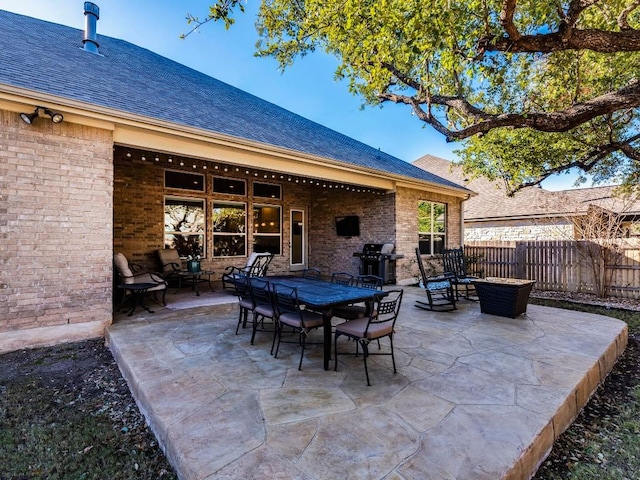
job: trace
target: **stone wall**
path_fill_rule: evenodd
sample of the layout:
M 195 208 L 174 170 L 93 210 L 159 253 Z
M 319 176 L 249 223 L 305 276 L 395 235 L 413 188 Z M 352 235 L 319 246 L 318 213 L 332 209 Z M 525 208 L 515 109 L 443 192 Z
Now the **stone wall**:
M 54 124 L 47 118 L 40 118 L 30 125 L 25 124 L 16 112 L 0 111 L 0 201 L 2 246 L 0 250 L 0 351 L 101 335 L 105 327 L 112 319 L 111 287 L 112 269 L 112 136 L 110 131 L 86 127 L 66 122 Z
M 573 239 L 574 230 L 573 225 L 565 219 L 530 219 L 526 220 L 510 220 L 490 222 L 465 222 L 465 241 L 515 241 L 538 240 L 562 240 Z

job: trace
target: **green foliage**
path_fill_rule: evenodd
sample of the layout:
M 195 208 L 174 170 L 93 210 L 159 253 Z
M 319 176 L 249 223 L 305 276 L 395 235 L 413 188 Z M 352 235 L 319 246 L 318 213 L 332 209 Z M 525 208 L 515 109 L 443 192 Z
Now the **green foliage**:
M 640 142 L 637 93 L 634 106 L 616 109 L 593 116 L 578 116 L 568 124 L 566 116 L 574 107 L 635 84 L 640 65 L 637 41 L 609 52 L 610 34 L 620 34 L 640 27 L 639 6 L 624 0 L 584 2 L 516 1 L 512 17 L 501 10 L 511 2 L 491 0 L 262 0 L 257 21 L 258 34 L 257 55 L 274 57 L 283 70 L 298 58 L 319 49 L 340 59 L 335 76 L 348 82 L 349 90 L 373 106 L 389 101 L 407 104 L 416 116 L 453 140 L 466 140 L 460 150 L 466 170 L 504 178 L 509 188 L 541 182 L 547 175 L 574 167 L 593 174 L 597 181 L 619 176 L 629 181 L 640 178 L 640 155 L 635 148 Z M 212 8 L 210 18 L 230 21 L 230 13 L 240 1 L 218 0 Z M 578 31 L 605 35 L 576 40 L 579 44 L 568 46 L 571 32 Z M 571 12 L 584 3 L 591 4 L 580 11 L 570 26 Z M 506 28 L 503 18 L 512 19 L 513 29 Z M 564 35 L 565 42 L 557 42 L 558 35 Z M 622 15 L 631 6 L 627 16 Z

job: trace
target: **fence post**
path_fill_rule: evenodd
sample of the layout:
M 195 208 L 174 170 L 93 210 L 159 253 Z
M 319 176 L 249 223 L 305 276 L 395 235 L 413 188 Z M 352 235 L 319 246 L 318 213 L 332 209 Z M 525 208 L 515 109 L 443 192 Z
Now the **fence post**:
M 526 255 L 527 247 L 525 242 L 516 242 L 515 251 L 515 278 L 528 278 L 526 274 Z

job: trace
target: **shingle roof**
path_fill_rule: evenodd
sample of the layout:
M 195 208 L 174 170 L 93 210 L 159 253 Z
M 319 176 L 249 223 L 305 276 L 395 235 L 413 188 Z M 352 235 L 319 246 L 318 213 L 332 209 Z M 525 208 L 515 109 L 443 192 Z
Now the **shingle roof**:
M 455 182 L 459 182 L 478 194 L 464 203 L 464 216 L 466 220 L 479 220 L 550 216 L 564 216 L 586 212 L 590 205 L 598 205 L 604 208 L 618 212 L 635 213 L 640 211 L 640 200 L 633 203 L 615 198 L 613 194 L 614 186 L 607 186 L 559 191 L 550 191 L 537 187 L 527 187 L 519 191 L 512 197 L 507 196 L 504 186 L 497 182 L 492 182 L 483 176 L 465 181 L 465 176 L 460 166 L 448 160 L 426 154 L 412 164 Z
M 370 169 L 458 190 L 465 190 L 461 186 L 277 106 L 218 80 L 123 40 L 98 35 L 100 56 L 82 50 L 83 31 L 76 29 L 0 10 L 0 92 L 3 84 L 49 94 L 76 101 L 244 139 L 318 156 L 365 169 Z

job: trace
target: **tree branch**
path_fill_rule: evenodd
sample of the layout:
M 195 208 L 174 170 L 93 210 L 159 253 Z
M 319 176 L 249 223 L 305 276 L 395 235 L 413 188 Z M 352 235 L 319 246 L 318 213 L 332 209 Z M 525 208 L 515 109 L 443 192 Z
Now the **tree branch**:
M 507 36 L 483 38 L 478 41 L 478 48 L 483 51 L 492 52 L 527 53 L 549 53 L 570 50 L 590 50 L 602 53 L 633 52 L 640 50 L 640 31 L 629 29 L 617 32 L 589 29 L 582 30 L 578 29 L 572 31 L 570 36 L 566 37 L 563 32 L 556 32 L 538 35 L 524 35 L 515 40 Z
M 447 137 L 449 141 L 460 140 L 501 127 L 523 128 L 527 127 L 546 132 L 565 132 L 595 118 L 621 110 L 640 106 L 640 81 L 636 81 L 616 91 L 607 93 L 584 102 L 575 104 L 561 111 L 513 113 L 509 114 L 490 114 L 470 104 L 465 98 L 435 95 L 431 96 L 429 106 L 434 105 L 451 108 L 465 117 L 475 121 L 471 126 L 457 130 L 449 129 L 432 116 L 426 113 L 420 108 L 420 104 L 426 104 L 426 101 L 403 95 L 386 92 L 379 94 L 380 100 L 411 105 L 417 115 Z M 405 81 L 402 77 L 395 74 L 401 81 Z
M 640 161 L 640 152 L 630 144 L 640 140 L 640 134 L 637 134 L 621 142 L 612 142 L 608 144 L 596 146 L 593 150 L 581 158 L 573 162 L 554 167 L 546 170 L 544 174 L 537 177 L 532 181 L 524 183 L 513 188 L 509 187 L 508 195 L 510 195 L 526 187 L 539 185 L 543 181 L 550 176 L 573 168 L 578 168 L 586 173 L 592 170 L 598 163 L 609 155 L 618 151 L 622 152 L 629 158 L 636 161 Z
M 617 22 L 621 30 L 627 30 L 631 29 L 631 28 L 628 22 L 628 18 L 630 14 L 640 6 L 640 0 L 637 0 L 633 2 L 626 8 L 621 12 L 617 20 Z
M 521 38 L 521 35 L 515 26 L 513 18 L 516 8 L 517 0 L 504 0 L 502 8 L 500 14 L 500 23 L 504 29 L 508 37 L 511 41 L 516 42 Z

